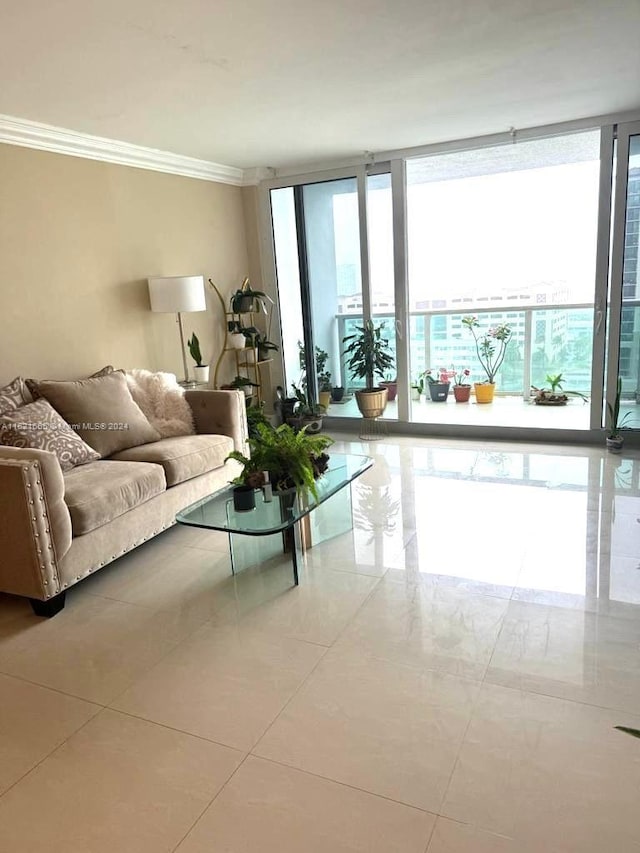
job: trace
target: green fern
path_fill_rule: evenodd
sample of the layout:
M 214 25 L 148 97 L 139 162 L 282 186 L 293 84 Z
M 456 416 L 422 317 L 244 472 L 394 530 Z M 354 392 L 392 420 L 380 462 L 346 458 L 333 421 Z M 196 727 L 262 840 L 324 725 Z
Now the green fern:
M 264 424 L 256 424 L 257 436 L 249 438 L 250 456 L 245 455 L 238 451 L 234 451 L 226 458 L 235 460 L 243 466 L 243 471 L 236 481 L 246 483 L 264 471 L 269 472 L 271 482 L 276 490 L 283 490 L 294 487 L 298 489 L 308 488 L 312 495 L 317 499 L 316 477 L 326 449 L 334 442 L 327 435 L 308 435 L 305 427 L 297 432 L 286 424 L 275 429 Z

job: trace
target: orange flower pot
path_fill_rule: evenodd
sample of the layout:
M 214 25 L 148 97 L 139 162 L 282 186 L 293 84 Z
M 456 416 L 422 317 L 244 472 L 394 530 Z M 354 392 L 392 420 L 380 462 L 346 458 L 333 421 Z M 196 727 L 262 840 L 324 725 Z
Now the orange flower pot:
M 477 403 L 480 404 L 493 403 L 495 388 L 495 383 L 474 383 L 475 394 Z

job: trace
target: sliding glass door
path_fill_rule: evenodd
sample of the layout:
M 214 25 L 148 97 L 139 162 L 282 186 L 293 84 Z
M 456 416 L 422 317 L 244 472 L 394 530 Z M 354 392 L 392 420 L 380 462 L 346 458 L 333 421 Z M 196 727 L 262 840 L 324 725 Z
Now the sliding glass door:
M 360 178 L 353 176 L 271 190 L 271 199 L 275 252 L 282 320 L 282 332 L 288 390 L 303 381 L 316 401 L 320 391 L 333 387 L 329 414 L 342 417 L 360 417 L 352 392 L 364 386 L 363 380 L 350 374 L 346 366 L 343 339 L 354 332 L 370 316 L 376 324 L 383 322 L 395 357 L 395 323 L 390 178 L 388 174 L 366 175 L 362 172 Z M 396 417 L 394 400 L 385 413 L 385 417 Z M 291 247 L 295 247 L 297 265 L 292 264 Z M 386 378 L 395 379 L 395 372 Z
M 468 434 L 477 427 L 491 427 L 496 436 L 511 428 L 528 429 L 532 437 L 550 430 L 597 435 L 603 424 L 603 398 L 611 399 L 619 374 L 623 381 L 623 410 L 640 406 L 640 124 L 618 127 L 614 161 L 614 126 L 500 145 L 398 160 L 374 167 L 360 167 L 269 188 L 288 391 L 303 378 L 315 399 L 329 381 L 335 392 L 328 415 L 360 418 L 353 393 L 364 384 L 346 368 L 343 339 L 369 318 L 383 325 L 398 367 L 396 400 L 391 398 L 384 417 L 433 426 L 452 425 L 452 434 Z M 496 379 L 495 402 L 484 405 L 473 393 L 468 403 L 457 405 L 451 393 L 442 403 L 431 401 L 425 374 L 469 375 L 471 384 L 487 379 L 474 339 L 463 319 L 474 316 L 478 335 L 498 349 L 491 332 L 506 325 L 512 334 Z M 533 390 L 553 388 L 569 396 L 563 405 L 538 406 Z M 395 369 L 385 379 L 396 380 Z
M 615 398 L 617 377 L 622 379 L 621 417 L 628 413 L 627 426 L 636 429 L 640 427 L 640 270 L 639 246 L 640 224 L 640 122 L 618 127 L 617 144 L 616 174 L 609 302 L 607 400 Z
M 497 397 L 492 405 L 459 407 L 429 405 L 428 396 L 412 402 L 412 421 L 481 423 L 499 426 L 517 426 L 589 428 L 589 409 L 579 398 L 561 411 L 543 412 L 530 405 L 531 387 L 549 387 L 548 377 L 562 374 L 562 387 L 586 395 L 590 393 L 599 189 L 599 132 L 595 131 L 495 147 L 433 156 L 407 161 L 408 249 L 412 384 L 419 384 L 425 370 L 470 371 L 470 381 L 481 382 L 487 379 L 477 354 L 473 336 L 462 321 L 468 314 L 476 317 L 479 338 L 505 323 L 512 332 L 496 382 Z M 493 338 L 496 358 L 499 345 Z

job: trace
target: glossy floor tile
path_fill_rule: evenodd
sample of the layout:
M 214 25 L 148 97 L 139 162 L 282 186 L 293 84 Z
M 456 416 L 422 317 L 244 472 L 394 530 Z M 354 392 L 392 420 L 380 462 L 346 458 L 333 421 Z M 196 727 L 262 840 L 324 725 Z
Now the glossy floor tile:
M 277 851 L 281 853 L 393 853 L 423 853 L 432 831 L 435 816 L 324 779 L 267 761 L 249 757 L 178 848 L 178 853 L 210 853 L 214 851 Z
M 352 436 L 336 442 L 335 450 L 374 455 L 375 464 L 353 488 L 353 529 L 308 550 L 295 588 L 288 556 L 262 554 L 260 565 L 232 575 L 225 535 L 175 527 L 70 590 L 66 608 L 52 620 L 38 619 L 22 599 L 0 594 L 0 850 L 12 853 L 135 853 L 289 853 L 387 853 L 640 853 L 637 804 L 640 787 L 640 741 L 614 729 L 614 725 L 640 726 L 640 452 L 609 456 L 602 448 L 473 442 L 395 436 L 369 443 Z
M 475 678 L 482 679 L 492 654 L 509 602 L 505 599 L 484 595 L 475 595 L 450 587 L 409 582 L 405 583 L 385 580 L 378 584 L 374 593 L 361 608 L 339 640 L 340 647 L 359 649 L 384 659 Z
M 0 794 L 6 790 L 98 712 L 101 707 L 18 679 L 0 675 Z
M 479 683 L 426 670 L 394 664 L 357 654 L 347 654 L 335 647 L 325 658 L 254 749 L 255 754 L 425 810 L 437 812 L 442 801 L 462 738 L 469 722 L 479 687 Z
M 243 757 L 241 753 L 190 736 L 107 710 L 103 711 L 0 799 L 0 849 L 17 853 L 69 853 L 73 851 L 151 853 L 173 850 L 236 768 Z
M 637 795 L 640 785 L 640 743 L 613 728 L 618 723 L 640 727 L 640 717 L 540 695 L 484 684 L 462 745 L 441 814 L 530 846 L 525 849 L 597 852 L 608 849 L 624 852 L 637 850 L 640 845 L 640 824 L 637 820 Z
M 131 714 L 230 746 L 245 750 L 250 750 L 325 653 L 326 649 L 317 645 L 243 629 L 238 626 L 222 626 L 205 625 L 113 702 L 113 707 Z

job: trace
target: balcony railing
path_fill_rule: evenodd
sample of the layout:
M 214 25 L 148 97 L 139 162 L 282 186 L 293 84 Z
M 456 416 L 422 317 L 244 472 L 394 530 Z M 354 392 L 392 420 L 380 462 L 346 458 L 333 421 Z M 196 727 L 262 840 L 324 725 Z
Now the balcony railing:
M 462 317 L 472 314 L 478 318 L 480 335 L 496 323 L 508 323 L 513 331 L 503 365 L 497 377 L 499 393 L 529 397 L 531 385 L 542 386 L 548 373 L 563 373 L 563 388 L 590 394 L 594 308 L 587 303 L 557 305 L 503 306 L 468 309 L 446 309 L 411 311 L 409 316 L 410 326 L 409 350 L 412 380 L 426 369 L 450 368 L 471 370 L 471 381 L 482 381 L 485 377 L 479 364 L 472 336 L 462 324 Z M 363 322 L 363 314 L 336 314 L 339 342 Z M 376 312 L 375 321 L 386 321 L 391 347 L 395 354 L 395 316 Z M 335 376 L 334 382 L 353 389 L 363 386 L 347 375 L 344 358 L 340 355 L 340 384 Z M 633 369 L 626 372 L 636 385 L 638 373 L 638 349 L 636 345 Z M 632 325 L 640 325 L 640 315 Z M 628 307 L 638 308 L 640 302 Z

